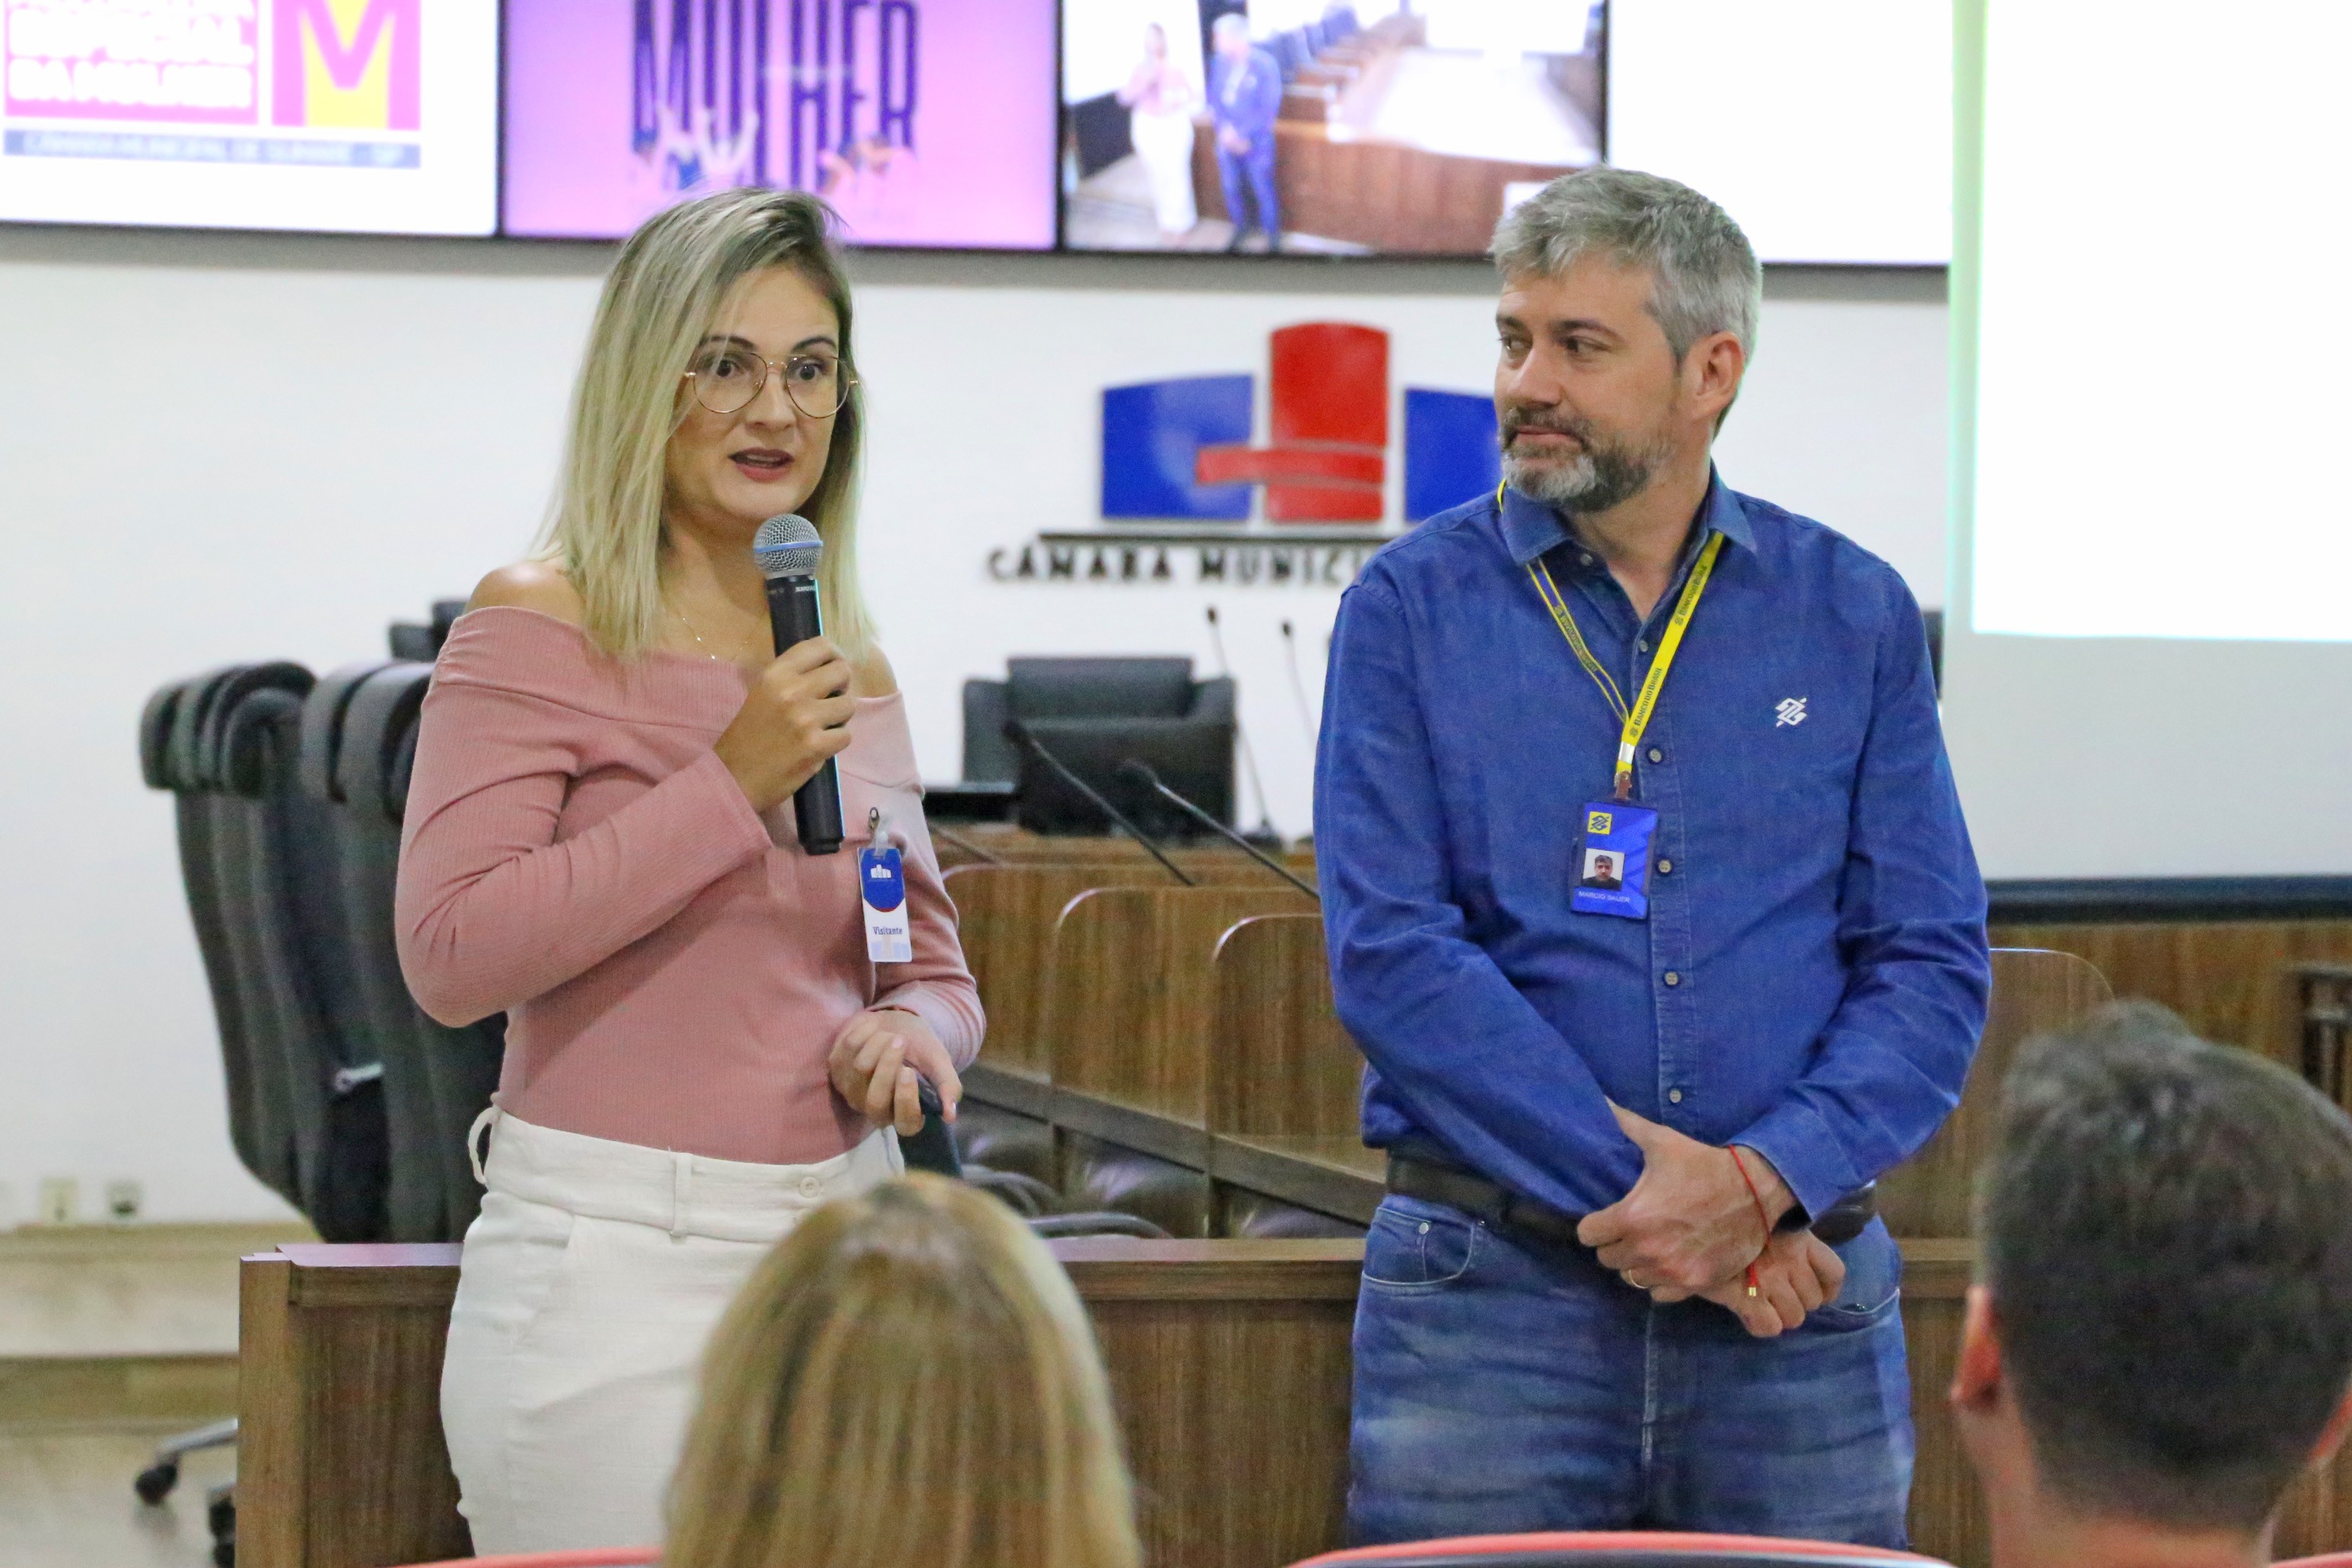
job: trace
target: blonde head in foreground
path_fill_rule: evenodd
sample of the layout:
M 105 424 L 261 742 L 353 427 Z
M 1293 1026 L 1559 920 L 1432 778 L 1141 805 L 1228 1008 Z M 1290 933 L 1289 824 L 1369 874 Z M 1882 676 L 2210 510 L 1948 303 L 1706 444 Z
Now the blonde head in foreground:
M 705 1362 L 700 1404 L 672 1492 L 668 1568 L 1137 1568 L 1130 1489 L 1090 1324 L 1067 1279 L 1042 1242 L 1003 1204 L 966 1186 L 917 1174 L 817 1210 L 765 1260 L 718 1328 Z

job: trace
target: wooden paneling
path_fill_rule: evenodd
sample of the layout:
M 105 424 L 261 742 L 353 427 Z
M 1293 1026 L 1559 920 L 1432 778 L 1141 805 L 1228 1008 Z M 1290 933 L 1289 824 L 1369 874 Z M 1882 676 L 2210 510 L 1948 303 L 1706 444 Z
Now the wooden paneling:
M 1973 1273 L 1974 1244 L 1955 1239 L 1910 1239 L 1903 1240 L 1904 1270 L 1902 1306 L 1916 1446 L 1909 1517 L 1913 1550 L 1968 1568 L 1990 1568 L 1989 1523 L 1982 1493 L 1960 1445 L 1948 1395 L 1954 1373 L 1966 1291 Z
M 1112 862 L 1087 861 L 1071 864 L 969 865 L 950 869 L 943 882 L 958 910 L 961 946 L 989 1021 L 983 1060 L 993 1071 L 1044 1080 L 1046 1075 L 1046 1054 L 1040 1029 L 1045 965 L 1055 924 L 1066 904 L 1091 888 L 1167 882 L 1166 872 L 1139 853 L 1135 858 Z
M 1142 1506 L 1142 1523 L 1155 1568 L 1273 1568 L 1335 1544 L 1345 1481 L 1349 1333 L 1361 1244 L 1345 1241 L 1145 1242 L 1091 1239 L 1052 1243 L 1095 1320 Z M 245 1260 L 238 1556 L 247 1568 L 375 1568 L 467 1554 L 438 1418 L 438 1378 L 459 1249 L 312 1247 Z
M 1358 1136 L 1362 1059 L 1335 1015 L 1320 914 L 1304 912 L 1259 915 L 1244 920 L 1224 934 L 1215 952 L 1208 1124 L 1213 1132 L 1246 1135 Z
M 1513 183 L 1547 182 L 1569 172 L 1566 166 L 1449 155 L 1389 141 L 1333 139 L 1328 126 L 1287 120 L 1277 121 L 1276 185 L 1285 230 L 1363 245 L 1383 252 L 1474 256 L 1486 252 L 1503 211 L 1505 187 Z
M 1974 1174 L 1992 1145 L 2001 1086 L 2020 1044 L 2083 1018 L 2112 999 L 2107 981 L 2093 966 L 2068 953 L 2000 948 L 1992 953 L 1992 984 L 1988 1020 L 1957 1110 L 1913 1159 L 1887 1175 L 1880 1183 L 1879 1210 L 1896 1236 L 1963 1237 L 1971 1235 Z
M 2224 921 L 2221 922 L 2153 922 L 2102 925 L 2043 924 L 1996 926 L 1992 936 L 2000 945 L 2048 948 L 2079 955 L 2105 973 L 2117 997 L 2152 998 L 2177 1012 L 2204 1038 L 2256 1051 L 2300 1071 L 2300 1020 L 2292 966 L 2310 960 L 2352 962 L 2352 920 Z
M 1168 873 L 1130 840 L 1043 840 L 1023 834 L 1027 846 L 1075 846 L 1087 852 L 1086 858 L 1065 862 L 1049 859 L 1018 864 L 955 866 L 947 872 L 944 883 L 958 910 L 962 947 L 989 1020 L 983 1061 L 992 1071 L 1044 1081 L 1047 1075 L 1046 1053 L 1041 1031 L 1044 979 L 1055 924 L 1067 904 L 1094 888 L 1175 886 Z M 1237 851 L 1180 851 L 1171 857 L 1204 884 L 1278 887 L 1286 884 Z
M 1045 990 L 1045 1030 L 1057 1106 L 1065 1093 L 1078 1093 L 1202 1129 L 1207 1123 L 1207 1061 L 1212 1013 L 1211 969 L 1220 937 L 1234 924 L 1254 915 L 1311 910 L 1306 895 L 1286 887 L 1210 887 L 1096 889 L 1073 899 L 1056 925 Z
M 241 1286 L 238 1557 L 245 1568 L 375 1568 L 467 1555 L 470 1549 L 441 1434 L 438 1401 L 440 1368 L 456 1274 L 457 1247 L 331 1247 L 309 1244 L 246 1260 Z

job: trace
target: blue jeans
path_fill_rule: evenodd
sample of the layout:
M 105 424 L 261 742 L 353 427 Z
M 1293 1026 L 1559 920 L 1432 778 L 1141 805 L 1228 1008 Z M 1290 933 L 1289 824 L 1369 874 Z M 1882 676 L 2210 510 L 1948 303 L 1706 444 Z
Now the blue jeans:
M 1275 144 L 1272 128 L 1258 132 L 1248 153 L 1236 155 L 1220 144 L 1217 152 L 1222 184 L 1230 219 L 1236 235 L 1249 226 L 1244 190 L 1254 195 L 1259 225 L 1271 238 L 1279 235 L 1280 225 L 1276 186 Z
M 1899 1302 L 1900 1253 L 1879 1221 L 1838 1250 L 1849 1270 L 1840 1297 L 1776 1340 L 1752 1340 L 1723 1308 L 1701 1301 L 1660 1307 L 1600 1266 L 1588 1251 L 1525 1248 L 1451 1207 L 1390 1195 L 1370 1228 L 1355 1328 L 1349 1536 L 1360 1545 L 1482 1533 L 1646 1528 L 1774 1535 L 1902 1548 L 1915 1445 Z

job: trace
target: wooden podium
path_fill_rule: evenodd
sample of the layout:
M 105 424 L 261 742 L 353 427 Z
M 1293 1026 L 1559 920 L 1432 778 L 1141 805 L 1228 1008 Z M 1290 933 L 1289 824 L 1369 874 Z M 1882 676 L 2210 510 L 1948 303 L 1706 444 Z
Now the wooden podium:
M 1136 1478 L 1147 1562 L 1192 1568 L 1277 1568 L 1337 1542 L 1344 1495 L 1351 1324 L 1362 1246 L 1355 1241 L 1146 1241 L 1107 1237 L 1051 1242 L 1093 1317 Z M 241 1568 L 383 1568 L 468 1553 L 439 1420 L 438 1383 L 459 1250 L 454 1246 L 289 1246 L 243 1261 L 238 1528 Z

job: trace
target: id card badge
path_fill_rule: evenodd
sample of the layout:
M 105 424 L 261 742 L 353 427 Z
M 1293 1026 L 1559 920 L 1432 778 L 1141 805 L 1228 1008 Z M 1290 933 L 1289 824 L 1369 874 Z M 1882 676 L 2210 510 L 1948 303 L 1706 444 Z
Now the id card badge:
M 911 962 L 912 954 L 902 854 L 898 847 L 871 845 L 859 852 L 858 869 L 862 910 L 869 960 L 877 964 Z
M 1571 907 L 1576 912 L 1636 920 L 1647 918 L 1646 885 L 1650 869 L 1652 841 L 1658 819 L 1656 810 L 1624 800 L 1588 804 L 1583 810 L 1583 831 L 1579 845 Z

